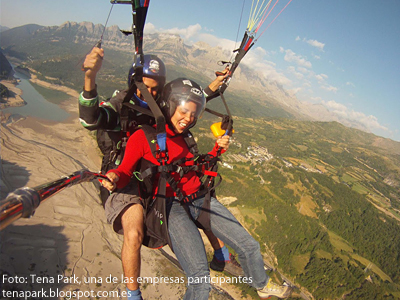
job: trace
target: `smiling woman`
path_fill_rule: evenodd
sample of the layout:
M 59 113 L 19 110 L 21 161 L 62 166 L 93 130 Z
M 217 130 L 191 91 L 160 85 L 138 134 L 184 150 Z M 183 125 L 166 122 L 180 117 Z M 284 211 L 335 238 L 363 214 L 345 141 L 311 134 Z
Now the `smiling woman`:
M 197 120 L 204 111 L 206 102 L 202 88 L 196 83 L 190 80 L 179 78 L 169 83 L 164 89 L 162 95 L 162 101 L 160 105 L 167 120 L 176 132 L 180 134 L 188 130 L 195 125 Z
M 194 117 L 197 107 L 196 103 L 191 102 L 187 102 L 189 103 L 182 103 L 182 105 L 178 106 L 174 114 L 171 118 L 171 122 L 174 128 L 177 133 L 181 133 L 192 124 L 195 119 L 195 117 Z
M 208 299 L 211 288 L 210 273 L 203 242 L 197 226 L 201 225 L 204 230 L 215 232 L 215 236 L 234 249 L 238 254 L 245 276 L 246 282 L 256 288 L 261 299 L 266 299 L 273 295 L 282 298 L 288 297 L 292 290 L 289 286 L 280 286 L 271 282 L 265 272 L 263 260 L 260 251 L 260 246 L 228 210 L 214 196 L 214 179 L 219 175 L 214 167 L 219 159 L 220 155 L 229 148 L 229 135 L 219 136 L 213 149 L 205 155 L 199 154 L 195 141 L 188 129 L 192 127 L 205 108 L 206 101 L 201 87 L 193 81 L 185 78 L 179 78 L 167 84 L 162 92 L 160 105 L 168 124 L 165 128 L 165 149 L 161 149 L 156 129 L 145 125 L 131 135 L 127 143 L 124 157 L 117 169 L 110 170 L 106 175 L 110 180 L 101 182 L 110 191 L 123 188 L 128 184 L 133 173 L 137 173 L 142 183 L 140 187 L 141 203 L 145 212 L 143 236 L 143 244 L 153 248 L 158 248 L 168 244 L 173 250 L 187 277 L 188 286 L 183 299 Z M 105 204 L 112 203 L 112 193 Z

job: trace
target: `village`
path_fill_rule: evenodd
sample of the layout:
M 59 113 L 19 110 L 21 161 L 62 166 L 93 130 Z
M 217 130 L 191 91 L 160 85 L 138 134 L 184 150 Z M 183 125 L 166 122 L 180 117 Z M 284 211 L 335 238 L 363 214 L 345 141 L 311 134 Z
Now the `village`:
M 232 162 L 240 163 L 241 162 L 246 163 L 250 162 L 250 165 L 260 165 L 265 162 L 272 160 L 274 158 L 273 154 L 269 153 L 267 148 L 261 146 L 255 145 L 257 146 L 248 146 L 246 151 L 243 155 L 242 153 L 236 154 L 226 154 L 221 166 L 231 169 L 233 168 Z M 301 163 L 298 167 L 308 172 L 323 173 L 320 169 L 314 168 L 309 165 L 305 163 Z M 280 159 L 284 163 L 286 167 L 291 168 L 295 166 L 292 163 L 280 157 L 275 157 Z M 241 148 L 242 146 L 240 142 L 233 142 L 237 147 Z
M 251 165 L 261 164 L 262 163 L 270 160 L 274 158 L 274 156 L 268 152 L 268 149 L 260 146 L 248 146 L 247 149 L 246 153 L 242 154 L 243 153 L 237 154 L 227 154 L 225 157 L 225 162 L 223 162 L 222 166 L 232 169 L 233 169 L 233 166 L 227 162 L 250 162 Z M 240 147 L 241 149 L 241 145 L 239 142 L 235 142 L 236 146 Z

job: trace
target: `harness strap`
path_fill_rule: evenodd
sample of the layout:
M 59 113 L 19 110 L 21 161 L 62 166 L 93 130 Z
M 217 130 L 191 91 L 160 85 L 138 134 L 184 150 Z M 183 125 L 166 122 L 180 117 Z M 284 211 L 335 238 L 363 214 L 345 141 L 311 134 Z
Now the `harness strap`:
M 138 105 L 135 105 L 129 102 L 128 103 L 124 102 L 123 105 L 124 106 L 133 110 L 135 110 L 143 114 L 147 115 L 151 117 L 154 117 L 153 113 L 148 109 L 145 108 Z
M 183 158 L 168 164 L 167 160 L 161 161 L 157 159 L 160 152 L 159 146 L 156 142 L 156 129 L 147 125 L 141 125 L 154 158 L 158 161 L 159 165 L 155 165 L 149 161 L 145 160 L 141 160 L 141 169 L 140 176 L 143 181 L 142 185 L 146 212 L 149 217 L 146 221 L 147 230 L 146 233 L 148 235 L 152 232 L 159 232 L 154 237 L 160 241 L 166 241 L 169 237 L 168 233 L 157 218 L 154 217 L 157 207 L 162 207 L 165 212 L 166 193 L 167 185 L 171 188 L 175 195 L 175 197 L 181 204 L 187 212 L 189 217 L 191 216 L 189 209 L 190 203 L 197 198 L 205 196 L 205 200 L 198 220 L 193 220 L 198 227 L 203 228 L 210 229 L 210 225 L 209 210 L 211 193 L 217 185 L 209 184 L 214 182 L 215 177 L 221 177 L 214 169 L 219 157 L 208 155 L 199 155 L 193 136 L 188 132 L 185 141 L 190 149 L 190 152 L 194 154 L 194 158 L 189 159 Z M 183 176 L 187 173 L 192 171 L 200 174 L 201 184 L 198 191 L 190 195 L 184 195 L 178 186 Z M 154 176 L 159 174 L 157 185 L 157 193 L 154 197 Z M 192 152 L 192 147 L 197 149 Z M 146 242 L 149 237 L 146 236 Z M 164 245 L 164 242 L 159 243 Z
M 128 131 L 129 117 L 129 113 L 127 109 L 123 109 L 122 107 L 120 114 L 120 120 L 121 128 L 122 132 L 126 132 Z
M 135 68 L 134 83 L 129 88 L 124 98 L 123 103 L 128 104 L 130 100 L 138 89 L 143 96 L 149 107 L 156 121 L 156 130 L 157 142 L 160 148 L 160 151 L 165 153 L 159 161 L 165 163 L 168 159 L 166 145 L 166 134 L 165 129 L 166 123 L 164 115 L 162 113 L 160 108 L 152 96 L 149 92 L 146 86 L 143 82 L 143 68 L 139 66 Z M 121 119 L 121 127 L 123 121 L 126 121 Z M 139 110 L 136 106 L 134 109 Z
M 178 182 L 176 182 L 174 178 L 169 174 L 171 173 L 167 173 L 166 178 L 167 176 L 167 181 L 169 185 L 174 191 L 176 195 L 177 198 L 181 200 L 184 197 L 181 191 L 178 187 Z
M 140 75 L 141 77 L 137 76 L 139 74 L 135 74 L 135 83 L 137 87 L 143 96 L 150 108 L 156 120 L 156 126 L 157 142 L 162 152 L 167 152 L 166 145 L 166 133 L 165 129 L 166 123 L 165 118 L 161 111 L 161 110 L 143 82 L 141 73 Z
M 200 172 L 207 176 L 211 176 L 214 177 L 218 176 L 218 172 L 211 171 L 208 169 L 212 169 L 214 165 L 220 158 L 215 157 L 211 160 L 197 164 L 186 166 L 182 166 L 179 164 L 173 164 L 157 166 L 152 166 L 141 172 L 140 171 L 141 179 L 143 180 L 148 177 L 150 177 L 158 173 L 164 173 L 162 172 L 171 173 L 177 173 L 182 178 L 183 176 L 191 171 Z M 179 160 L 180 164 L 184 159 L 183 159 Z
M 217 116 L 222 118 L 224 115 L 225 114 L 222 114 L 213 110 L 210 109 L 206 107 L 205 110 L 206 111 Z
M 196 141 L 195 140 L 190 132 L 187 132 L 187 134 L 184 138 L 184 139 L 186 143 L 189 148 L 190 151 L 195 157 L 198 156 L 199 151 L 197 145 Z
M 167 181 L 170 186 L 174 191 L 176 196 L 182 204 L 189 203 L 196 199 L 209 193 L 213 190 L 219 185 L 222 180 L 221 176 L 216 172 L 208 171 L 205 172 L 208 177 L 209 180 L 205 181 L 206 182 L 201 185 L 200 190 L 192 194 L 184 196 L 178 187 L 178 183 L 173 177 L 170 172 L 166 171 L 166 169 L 164 169 L 160 176 L 161 177 L 166 178 Z M 219 181 L 216 185 L 210 186 L 210 181 L 211 181 L 210 177 L 212 177 L 212 181 L 214 184 L 214 178 L 218 176 L 220 179 Z
M 124 156 L 127 143 L 128 139 L 128 136 L 124 136 L 121 140 L 116 146 L 116 154 L 117 154 L 115 162 L 118 166 L 121 162 Z
M 141 175 L 141 179 L 143 180 L 148 177 L 150 177 L 158 173 L 167 172 L 167 173 L 172 172 L 174 172 L 180 175 L 181 178 L 185 173 L 187 173 L 184 168 L 178 165 L 164 165 L 160 166 L 156 166 L 150 167 L 140 173 Z
M 204 174 L 208 176 L 214 177 L 218 176 L 218 173 L 217 172 L 207 171 L 208 170 L 204 171 Z
M 205 195 L 209 192 L 208 189 L 202 189 L 197 192 L 190 195 L 188 195 L 184 197 L 179 201 L 184 204 L 188 204 L 192 202 L 194 200 L 200 197 Z

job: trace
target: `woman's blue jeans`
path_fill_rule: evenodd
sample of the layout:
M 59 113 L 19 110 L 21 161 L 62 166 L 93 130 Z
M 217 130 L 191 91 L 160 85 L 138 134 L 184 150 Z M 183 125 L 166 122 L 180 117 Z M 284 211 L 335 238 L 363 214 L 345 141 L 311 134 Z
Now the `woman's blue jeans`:
M 209 268 L 203 241 L 197 227 L 189 217 L 183 206 L 177 201 L 170 201 L 168 204 L 169 215 L 168 222 L 168 227 L 173 249 L 176 256 L 187 277 L 188 283 L 188 287 L 185 295 L 183 299 L 188 300 L 197 300 L 208 299 L 211 288 Z M 269 279 L 264 270 L 264 263 L 260 251 L 260 246 L 235 218 L 224 205 L 219 202 L 215 198 L 211 198 L 210 211 L 211 228 L 214 235 L 237 252 L 239 261 L 247 278 L 247 282 L 251 281 L 251 285 L 257 289 L 263 288 L 267 283 Z M 204 199 L 204 196 L 193 201 L 190 207 L 190 212 L 193 218 L 198 219 Z

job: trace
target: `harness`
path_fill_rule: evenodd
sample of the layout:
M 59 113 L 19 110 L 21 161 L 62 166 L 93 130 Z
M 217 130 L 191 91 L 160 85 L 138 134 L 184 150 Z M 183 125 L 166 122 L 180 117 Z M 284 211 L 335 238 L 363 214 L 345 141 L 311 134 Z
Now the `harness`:
M 107 111 L 110 110 L 115 111 L 119 117 L 119 125 L 115 128 L 101 128 L 97 129 L 97 143 L 103 155 L 101 170 L 102 174 L 104 174 L 108 171 L 117 167 L 121 162 L 123 158 L 127 141 L 130 135 L 131 135 L 138 129 L 141 124 L 147 124 L 152 125 L 155 123 L 153 115 L 149 109 L 143 108 L 130 102 L 125 99 L 124 92 L 120 92 L 112 98 L 107 100 L 103 106 Z M 112 116 L 114 114 L 107 114 Z
M 171 245 L 168 231 L 166 203 L 166 189 L 168 184 L 171 187 L 175 194 L 176 199 L 185 209 L 189 216 L 196 225 L 203 229 L 210 230 L 210 200 L 215 188 L 219 185 L 222 179 L 217 172 L 217 162 L 220 160 L 218 156 L 214 157 L 208 154 L 204 155 L 200 155 L 195 141 L 193 136 L 189 131 L 184 134 L 184 139 L 190 151 L 194 155 L 193 159 L 188 159 L 184 158 L 167 164 L 168 159 L 168 155 L 164 156 L 161 153 L 156 138 L 157 136 L 156 129 L 147 125 L 142 126 L 142 127 L 153 156 L 158 161 L 158 165 L 144 159 L 140 161 L 139 171 L 140 175 L 140 183 L 139 185 L 140 195 L 143 200 L 146 215 L 145 222 L 146 228 L 143 243 L 146 246 L 152 248 L 160 248 L 167 244 Z M 183 176 L 192 171 L 196 172 L 202 182 L 200 188 L 196 193 L 184 196 L 180 190 L 178 185 Z M 197 220 L 192 219 L 189 209 L 192 201 L 203 196 L 205 197 L 201 212 Z M 179 175 L 179 180 L 174 179 L 173 173 Z M 214 185 L 214 181 L 217 176 L 219 179 L 218 183 Z M 155 186 L 157 186 L 157 194 L 153 195 Z

